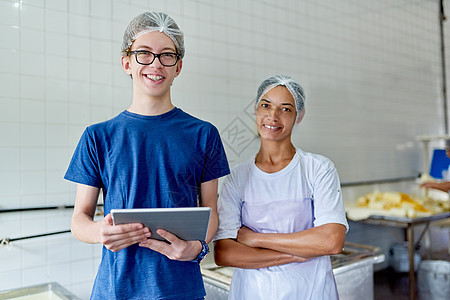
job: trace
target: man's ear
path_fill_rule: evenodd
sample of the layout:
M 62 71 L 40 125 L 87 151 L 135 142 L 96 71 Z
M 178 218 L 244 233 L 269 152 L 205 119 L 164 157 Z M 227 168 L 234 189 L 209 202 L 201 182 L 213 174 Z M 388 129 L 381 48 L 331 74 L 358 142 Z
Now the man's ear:
M 296 121 L 296 124 L 299 124 L 302 120 L 305 114 L 305 108 L 303 108 L 303 109 L 300 113 Z
M 176 67 L 176 75 L 177 77 L 180 73 L 182 68 L 182 59 L 181 59 L 177 62 Z
M 130 56 L 122 56 L 121 58 L 121 62 L 123 70 L 129 75 L 131 75 L 132 71 L 131 70 Z

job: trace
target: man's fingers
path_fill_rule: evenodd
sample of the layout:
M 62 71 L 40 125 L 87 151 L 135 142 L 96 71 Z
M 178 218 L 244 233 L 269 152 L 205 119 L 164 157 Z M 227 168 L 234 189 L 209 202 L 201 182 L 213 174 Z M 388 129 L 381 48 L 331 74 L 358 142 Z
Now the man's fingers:
M 172 244 L 173 243 L 175 243 L 180 240 L 177 236 L 163 229 L 157 229 L 156 233 L 165 239 Z
M 107 214 L 104 218 L 104 221 L 108 223 L 109 225 L 113 225 L 113 222 L 111 214 Z
M 171 252 L 171 245 L 163 241 L 161 241 L 153 239 L 148 239 L 148 240 L 140 242 L 139 246 L 148 248 L 152 250 L 156 251 L 171 258 L 169 255 Z
M 150 233 L 146 234 L 141 234 L 126 233 L 122 234 L 118 234 L 111 236 L 106 237 L 103 243 L 107 249 L 112 250 L 110 251 L 116 252 L 131 245 L 147 241 L 148 237 L 151 235 Z
M 109 214 L 103 220 L 103 224 L 101 231 L 101 235 L 100 242 L 108 249 L 115 252 L 120 250 L 131 245 L 141 242 L 145 240 L 151 236 L 150 230 L 146 227 L 139 223 L 124 224 L 111 226 L 112 219 Z
M 149 232 L 149 229 L 144 227 L 142 224 L 138 223 L 131 223 L 129 224 L 123 224 L 119 225 L 109 226 L 105 228 L 105 233 L 111 234 L 112 235 L 116 234 L 137 233 Z

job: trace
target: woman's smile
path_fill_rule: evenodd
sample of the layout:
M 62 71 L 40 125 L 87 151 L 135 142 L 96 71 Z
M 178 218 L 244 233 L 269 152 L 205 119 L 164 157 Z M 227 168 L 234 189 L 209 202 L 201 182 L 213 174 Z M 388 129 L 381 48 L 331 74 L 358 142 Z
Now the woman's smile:
M 262 126 L 271 131 L 277 131 L 281 129 L 281 127 L 273 125 L 272 126 L 267 124 L 265 124 Z

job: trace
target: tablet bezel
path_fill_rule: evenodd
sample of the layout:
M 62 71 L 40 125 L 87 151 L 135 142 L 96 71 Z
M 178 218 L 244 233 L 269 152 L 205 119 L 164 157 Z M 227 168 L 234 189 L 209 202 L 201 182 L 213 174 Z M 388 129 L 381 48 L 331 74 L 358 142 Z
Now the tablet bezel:
M 160 228 L 170 232 L 180 238 L 187 241 L 194 240 L 206 240 L 210 219 L 211 211 L 211 207 L 185 207 L 181 208 L 146 208 L 124 209 L 111 209 L 110 213 L 112 217 L 114 225 L 133 223 L 140 223 L 147 227 L 151 230 L 152 234 L 150 238 L 165 241 L 167 241 L 157 234 L 156 230 Z

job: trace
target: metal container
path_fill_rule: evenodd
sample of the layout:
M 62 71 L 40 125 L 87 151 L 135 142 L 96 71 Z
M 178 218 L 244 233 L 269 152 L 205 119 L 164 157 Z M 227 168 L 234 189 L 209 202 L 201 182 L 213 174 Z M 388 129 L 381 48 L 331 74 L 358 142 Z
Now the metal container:
M 424 300 L 429 300 L 450 299 L 450 262 L 441 260 L 426 260 L 421 262 L 418 272 L 417 277 L 418 283 L 419 299 Z
M 373 269 L 373 265 L 379 263 L 383 262 L 385 258 L 384 254 L 380 254 L 380 248 L 351 243 L 346 243 L 344 249 L 340 254 L 331 256 L 332 263 L 338 291 L 341 300 L 348 300 L 359 299 L 371 300 L 374 296 Z M 202 266 L 202 274 L 204 279 L 205 287 L 207 293 L 206 300 L 218 300 L 227 299 L 228 292 L 230 287 L 233 270 L 231 267 L 220 267 L 214 264 Z
M 349 262 L 333 269 L 337 286 L 339 297 L 342 300 L 357 300 L 361 299 L 370 300 L 374 299 L 373 265 L 384 261 L 384 254 L 380 254 L 372 257 L 368 257 Z
M 206 294 L 205 300 L 227 300 L 228 298 L 228 294 L 230 285 L 223 282 L 212 277 L 207 276 L 203 276 L 204 286 L 205 286 Z
M 82 300 L 73 294 L 56 282 L 55 282 L 25 287 L 9 290 L 4 291 L 0 291 L 0 299 L 11 299 L 24 300 L 33 299 L 37 300 L 41 299 L 64 300 Z

